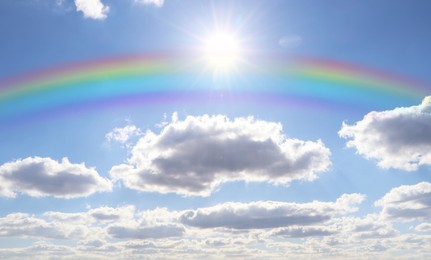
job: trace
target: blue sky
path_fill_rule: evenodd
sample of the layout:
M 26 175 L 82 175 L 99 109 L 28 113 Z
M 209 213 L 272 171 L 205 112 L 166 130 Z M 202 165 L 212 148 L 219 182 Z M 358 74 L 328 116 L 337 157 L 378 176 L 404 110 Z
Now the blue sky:
M 431 34 L 428 1 L 271 1 L 84 0 L 8 0 L 0 4 L 0 257 L 9 259 L 42 258 L 68 259 L 193 258 L 256 258 L 260 259 L 309 258 L 430 258 L 431 219 L 431 101 L 427 96 L 431 91 L 430 58 Z M 61 82 L 46 91 L 8 99 L 7 88 L 18 89 L 26 85 L 8 83 L 13 77 L 23 81 L 26 76 L 45 69 L 53 70 L 73 64 L 91 72 L 85 63 L 123 57 L 139 57 L 145 55 L 177 61 L 185 73 L 167 69 L 153 75 L 116 79 L 106 72 L 95 80 L 83 83 L 78 80 L 64 83 L 71 91 L 63 91 Z M 303 57 L 351 68 L 364 81 L 343 80 L 281 72 L 290 66 L 297 67 Z M 138 103 L 95 106 L 101 96 L 87 102 L 78 99 L 93 88 L 108 93 L 137 86 L 142 99 Z M 350 70 L 339 69 L 325 75 L 350 78 Z M 29 78 L 28 87 L 36 88 L 39 78 Z M 159 58 L 139 60 L 154 67 Z M 42 101 L 40 107 L 25 110 L 26 105 Z M 320 65 L 313 74 L 333 67 Z M 77 95 L 76 103 L 67 93 Z M 49 73 L 46 79 L 52 79 L 57 74 Z

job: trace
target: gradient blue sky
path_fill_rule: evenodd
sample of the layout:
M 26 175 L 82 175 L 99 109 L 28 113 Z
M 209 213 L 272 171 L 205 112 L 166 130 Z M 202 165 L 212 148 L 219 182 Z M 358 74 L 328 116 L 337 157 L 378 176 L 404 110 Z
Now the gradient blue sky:
M 84 110 L 39 119 L 0 121 L 0 258 L 19 259 L 28 257 L 77 259 L 166 258 L 258 258 L 263 259 L 306 258 L 397 257 L 410 259 L 431 257 L 431 185 L 430 181 L 431 149 L 431 102 L 423 96 L 416 99 L 381 95 L 373 97 L 371 91 L 353 102 L 309 97 L 296 103 L 283 96 L 280 102 L 241 102 L 225 99 L 151 103 Z M 389 72 L 425 82 L 431 82 L 431 37 L 429 12 L 431 5 L 428 1 L 285 1 L 248 1 L 30 0 L 0 1 L 0 79 L 6 79 L 46 68 L 125 55 L 146 54 L 187 54 L 186 58 L 197 59 L 191 55 L 218 26 L 236 33 L 242 44 L 257 65 L 260 57 L 317 57 Z M 221 78 L 198 72 L 195 79 L 212 93 L 229 95 L 229 90 L 258 86 L 277 88 L 279 81 L 264 75 L 246 75 L 240 68 Z M 298 81 L 299 86 L 322 89 L 328 82 Z M 220 147 L 228 159 L 215 160 L 213 156 Z M 207 179 L 213 188 L 193 189 Z M 151 145 L 145 144 L 144 138 L 154 138 Z M 161 180 L 151 180 L 151 170 Z M 71 165 L 60 162 L 67 157 Z M 125 139 L 114 138 L 121 132 Z M 122 174 L 115 174 L 121 164 Z M 89 7 L 80 12 L 79 6 Z

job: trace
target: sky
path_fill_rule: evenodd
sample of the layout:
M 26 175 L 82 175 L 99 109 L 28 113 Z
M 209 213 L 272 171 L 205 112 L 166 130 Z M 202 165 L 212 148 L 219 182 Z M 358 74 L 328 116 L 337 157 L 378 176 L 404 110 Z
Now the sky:
M 0 259 L 131 259 L 316 259 L 431 259 L 431 73 L 430 1 L 272 0 L 216 1 L 194 0 L 4 0 L 0 5 Z

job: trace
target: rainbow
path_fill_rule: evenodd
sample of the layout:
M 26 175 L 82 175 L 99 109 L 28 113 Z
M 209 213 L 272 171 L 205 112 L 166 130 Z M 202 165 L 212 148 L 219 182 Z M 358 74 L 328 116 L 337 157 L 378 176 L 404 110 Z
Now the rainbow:
M 5 79 L 0 82 L 0 122 L 39 115 L 46 115 L 63 111 L 71 111 L 96 107 L 107 107 L 116 105 L 145 104 L 153 102 L 197 102 L 211 99 L 219 92 L 238 100 L 294 102 L 300 100 L 308 104 L 316 103 L 337 104 L 341 106 L 368 104 L 386 101 L 419 103 L 422 98 L 430 93 L 431 87 L 427 84 L 398 75 L 333 60 L 301 57 L 262 57 L 254 58 L 255 62 L 248 61 L 238 72 L 239 76 L 232 79 L 219 81 L 197 61 L 193 61 L 177 55 L 129 55 L 76 63 L 38 71 Z

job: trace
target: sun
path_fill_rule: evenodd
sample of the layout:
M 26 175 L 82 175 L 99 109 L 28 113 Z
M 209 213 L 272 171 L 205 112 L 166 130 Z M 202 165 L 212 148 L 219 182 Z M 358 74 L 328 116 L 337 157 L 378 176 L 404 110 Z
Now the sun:
M 241 51 L 241 47 L 237 38 L 235 35 L 227 32 L 217 32 L 211 34 L 204 40 L 203 53 L 204 59 L 208 66 L 216 72 L 227 72 L 232 70 L 236 68 L 240 61 Z

